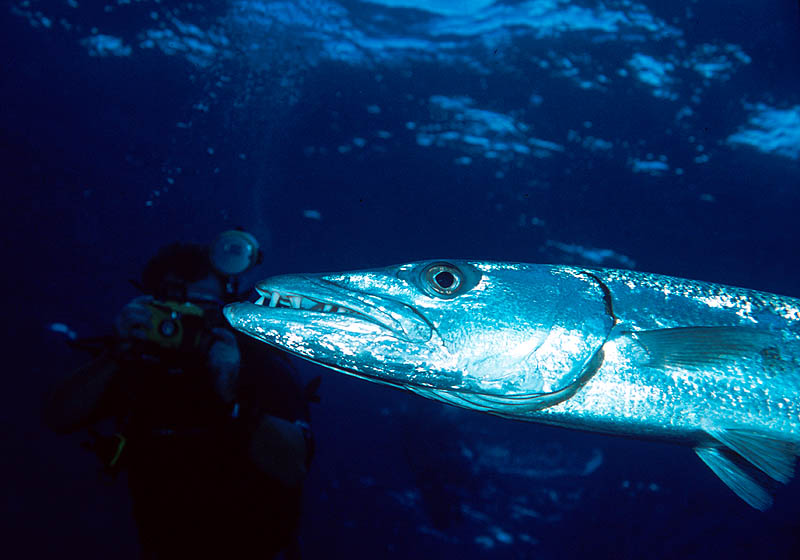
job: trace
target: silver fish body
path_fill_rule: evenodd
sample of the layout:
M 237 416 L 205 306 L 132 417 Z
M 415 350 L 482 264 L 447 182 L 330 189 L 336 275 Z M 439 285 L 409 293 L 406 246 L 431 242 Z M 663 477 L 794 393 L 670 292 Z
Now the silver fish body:
M 736 493 L 755 508 L 766 509 L 772 500 L 761 479 L 766 476 L 785 483 L 791 478 L 800 440 L 800 300 L 751 290 L 630 271 L 530 264 L 454 260 L 419 262 L 379 269 L 345 273 L 279 276 L 258 284 L 259 301 L 226 306 L 225 315 L 234 327 L 265 342 L 337 371 L 407 389 L 429 398 L 506 417 L 595 431 L 685 442 L 693 445 L 700 458 Z

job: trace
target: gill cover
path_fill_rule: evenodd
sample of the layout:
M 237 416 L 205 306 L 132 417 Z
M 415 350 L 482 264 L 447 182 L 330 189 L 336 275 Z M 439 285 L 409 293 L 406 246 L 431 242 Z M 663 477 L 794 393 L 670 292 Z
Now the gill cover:
M 454 261 L 436 261 L 399 268 L 398 278 L 414 284 L 422 294 L 413 305 L 433 326 L 440 342 L 454 359 L 453 368 L 447 378 L 460 380 L 457 387 L 423 387 L 407 384 L 411 390 L 455 404 L 495 412 L 504 407 L 536 409 L 547 407 L 569 398 L 597 371 L 603 360 L 602 348 L 615 322 L 607 289 L 593 274 L 577 269 L 538 265 Z

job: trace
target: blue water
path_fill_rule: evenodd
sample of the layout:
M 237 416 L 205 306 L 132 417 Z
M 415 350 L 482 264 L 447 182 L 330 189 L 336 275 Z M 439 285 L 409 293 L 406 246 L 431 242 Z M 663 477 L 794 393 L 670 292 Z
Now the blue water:
M 43 430 L 38 418 L 41 392 L 82 360 L 67 349 L 68 337 L 102 334 L 118 309 L 137 292 L 127 283 L 161 244 L 174 240 L 208 242 L 221 230 L 242 225 L 263 241 L 268 259 L 249 280 L 275 273 L 351 269 L 433 257 L 456 257 L 628 267 L 800 296 L 800 17 L 797 3 L 784 0 L 627 1 L 345 0 L 178 2 L 160 1 L 13 0 L 2 8 L 0 106 L 3 169 L 5 386 L 2 395 L 3 548 L 33 557 L 135 558 L 137 545 L 124 486 L 98 483 L 94 458 L 77 448 L 81 437 L 57 438 Z M 545 428 L 459 410 L 298 363 L 307 378 L 323 373 L 322 402 L 312 410 L 318 451 L 307 483 L 301 538 L 305 557 L 479 558 L 796 558 L 800 553 L 800 482 L 779 490 L 774 508 L 761 514 L 741 503 L 687 448 Z

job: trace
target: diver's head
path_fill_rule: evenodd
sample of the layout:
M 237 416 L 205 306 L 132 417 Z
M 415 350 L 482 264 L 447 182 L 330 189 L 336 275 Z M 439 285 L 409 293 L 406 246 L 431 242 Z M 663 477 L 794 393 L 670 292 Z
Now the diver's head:
M 163 247 L 147 263 L 142 273 L 141 288 L 146 293 L 163 300 L 224 302 L 225 282 L 216 272 L 210 261 L 208 247 L 198 244 L 176 242 Z
M 226 303 L 237 296 L 239 276 L 261 262 L 262 256 L 257 239 L 252 235 L 242 230 L 229 230 L 220 234 L 210 246 L 187 243 L 173 243 L 164 247 L 148 262 L 143 271 L 141 285 L 144 292 L 160 299 L 186 301 Z

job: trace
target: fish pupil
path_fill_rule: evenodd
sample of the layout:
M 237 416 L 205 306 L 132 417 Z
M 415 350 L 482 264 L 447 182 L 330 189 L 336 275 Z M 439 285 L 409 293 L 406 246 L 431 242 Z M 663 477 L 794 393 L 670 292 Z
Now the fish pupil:
M 447 271 L 442 271 L 435 275 L 434 279 L 439 286 L 444 289 L 448 289 L 452 287 L 455 282 L 455 278 L 453 274 Z

